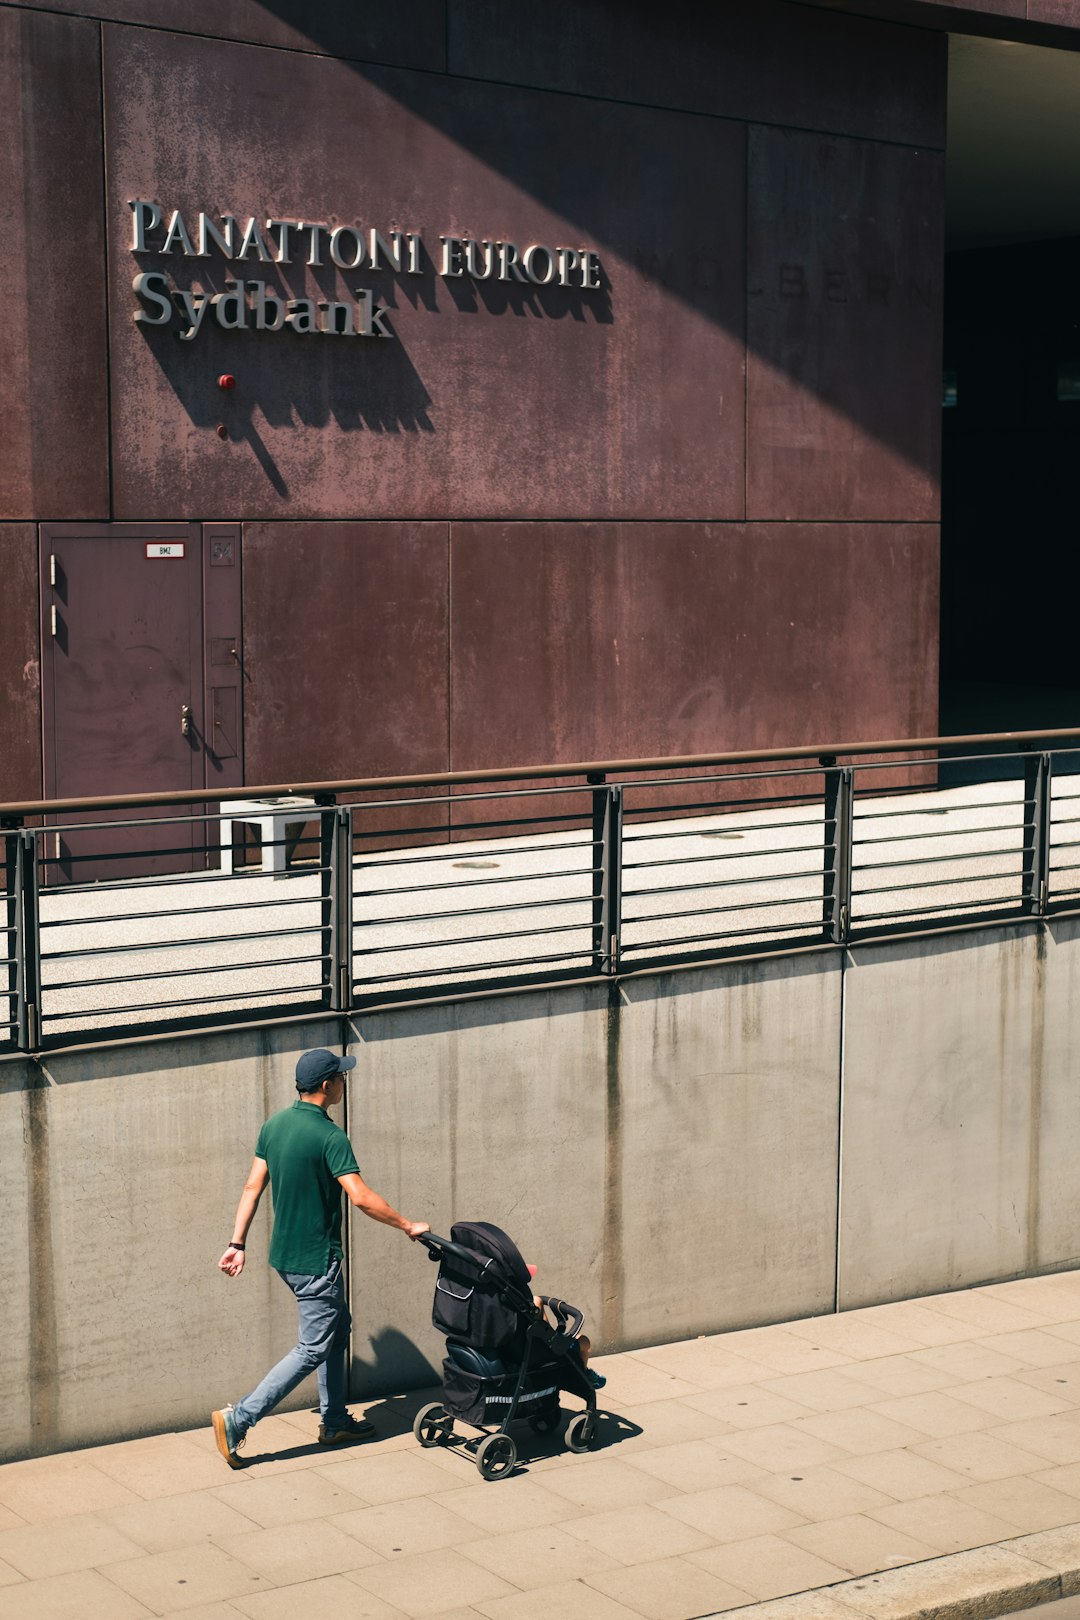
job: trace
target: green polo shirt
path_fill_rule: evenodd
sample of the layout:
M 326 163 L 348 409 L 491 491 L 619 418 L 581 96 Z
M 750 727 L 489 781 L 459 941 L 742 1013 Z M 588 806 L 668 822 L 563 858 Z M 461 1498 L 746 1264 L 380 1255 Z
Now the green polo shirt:
M 260 1131 L 255 1151 L 268 1165 L 275 1218 L 268 1262 L 279 1271 L 320 1276 L 328 1271 L 333 1258 L 342 1258 L 342 1191 L 336 1178 L 359 1170 L 347 1135 L 320 1107 L 299 1099 L 268 1119 Z

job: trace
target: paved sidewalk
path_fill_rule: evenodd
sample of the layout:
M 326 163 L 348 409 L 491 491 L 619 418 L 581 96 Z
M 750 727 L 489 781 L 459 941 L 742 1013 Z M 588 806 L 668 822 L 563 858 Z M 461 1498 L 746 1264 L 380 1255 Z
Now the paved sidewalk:
M 609 1379 L 601 1449 L 579 1457 L 521 1427 L 523 1465 L 514 1479 L 484 1484 L 466 1456 L 417 1447 L 409 1425 L 425 1394 L 371 1403 L 379 1440 L 335 1453 L 317 1448 L 311 1412 L 268 1419 L 250 1436 L 251 1465 L 231 1474 L 216 1453 L 209 1427 L 0 1467 L 0 1614 L 10 1620 L 125 1620 L 182 1612 L 190 1620 L 392 1620 L 403 1615 L 496 1620 L 683 1620 L 759 1604 L 753 1620 L 901 1620 L 910 1615 L 992 1615 L 1080 1591 L 1080 1275 L 1078 1271 L 601 1358 Z

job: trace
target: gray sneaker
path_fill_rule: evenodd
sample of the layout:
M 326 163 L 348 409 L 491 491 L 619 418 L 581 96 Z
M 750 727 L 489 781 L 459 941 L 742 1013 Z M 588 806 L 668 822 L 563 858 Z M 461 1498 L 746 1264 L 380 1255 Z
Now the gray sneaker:
M 235 1419 L 233 1406 L 230 1404 L 212 1413 L 212 1425 L 218 1449 L 230 1468 L 237 1469 L 244 1468 L 245 1462 L 236 1454 L 246 1441 L 246 1433 L 240 1433 Z

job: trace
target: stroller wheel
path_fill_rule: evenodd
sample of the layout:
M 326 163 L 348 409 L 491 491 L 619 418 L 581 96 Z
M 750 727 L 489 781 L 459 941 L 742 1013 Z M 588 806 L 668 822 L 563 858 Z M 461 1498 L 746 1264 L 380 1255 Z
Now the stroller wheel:
M 453 1419 L 444 1406 L 437 1402 L 428 1404 L 417 1413 L 413 1426 L 414 1436 L 422 1447 L 428 1448 L 449 1443 L 453 1435 Z
M 476 1452 L 476 1465 L 483 1478 L 490 1481 L 502 1478 L 510 1474 L 516 1465 L 517 1458 L 516 1445 L 508 1434 L 496 1433 L 488 1436 L 481 1442 Z
M 588 1450 L 596 1434 L 597 1422 L 595 1412 L 585 1411 L 575 1415 L 568 1424 L 564 1437 L 566 1447 L 577 1454 Z
M 538 1434 L 548 1434 L 554 1432 L 559 1426 L 562 1416 L 562 1410 L 557 1408 L 548 1412 L 539 1412 L 529 1417 L 528 1421 L 531 1429 Z

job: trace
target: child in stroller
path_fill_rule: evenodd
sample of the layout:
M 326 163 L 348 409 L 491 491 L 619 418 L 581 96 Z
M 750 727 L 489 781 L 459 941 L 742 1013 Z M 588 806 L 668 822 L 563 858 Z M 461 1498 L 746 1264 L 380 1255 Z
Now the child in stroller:
M 552 1433 L 561 1421 L 560 1390 L 579 1396 L 586 1406 L 568 1422 L 563 1439 L 570 1451 L 585 1452 L 594 1438 L 597 1424 L 595 1388 L 581 1353 L 582 1312 L 561 1300 L 532 1294 L 532 1273 L 512 1240 L 500 1229 L 486 1222 L 459 1222 L 452 1225 L 450 1241 L 428 1232 L 419 1239 L 439 1266 L 431 1320 L 447 1339 L 443 1373 L 443 1400 L 424 1406 L 414 1421 L 414 1434 L 422 1447 L 453 1443 L 455 1419 L 478 1431 L 478 1438 L 466 1442 L 484 1479 L 504 1478 L 516 1466 L 517 1448 L 508 1430 L 511 1423 L 524 1417 L 536 1433 Z

